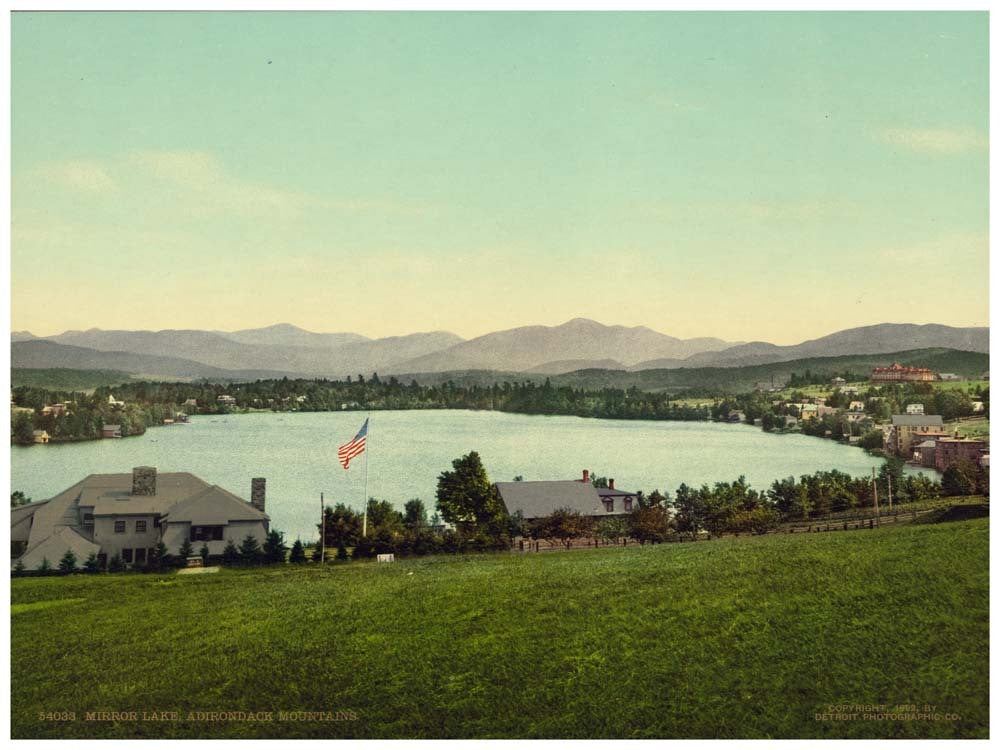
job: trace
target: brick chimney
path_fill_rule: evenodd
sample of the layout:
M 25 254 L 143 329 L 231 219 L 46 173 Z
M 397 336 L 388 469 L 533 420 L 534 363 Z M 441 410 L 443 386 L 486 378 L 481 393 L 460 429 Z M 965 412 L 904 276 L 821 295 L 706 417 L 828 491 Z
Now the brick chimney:
M 251 481 L 251 506 L 262 512 L 265 512 L 265 494 L 266 478 L 253 478 Z
M 155 467 L 142 466 L 133 468 L 132 496 L 156 496 L 156 485 L 157 471 Z
M 589 483 L 590 479 L 589 474 L 589 470 L 585 469 L 584 469 L 582 473 L 582 480 L 581 480 L 584 484 Z
M 610 491 L 615 489 L 614 484 L 614 479 L 609 477 L 608 482 L 609 487 Z

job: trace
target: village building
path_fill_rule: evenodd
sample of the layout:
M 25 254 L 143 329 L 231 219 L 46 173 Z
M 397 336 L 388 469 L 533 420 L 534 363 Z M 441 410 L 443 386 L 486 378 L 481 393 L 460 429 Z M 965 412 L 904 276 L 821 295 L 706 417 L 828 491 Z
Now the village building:
M 989 443 L 984 440 L 968 438 L 943 438 L 936 441 L 936 445 L 934 453 L 934 467 L 941 472 L 953 465 L 962 461 L 968 461 L 979 466 L 984 453 L 988 453 Z
M 905 413 L 909 415 L 924 415 L 924 404 L 920 403 L 915 403 L 913 404 L 908 404 L 905 408 Z
M 933 371 L 927 368 L 907 367 L 894 362 L 890 367 L 875 367 L 869 379 L 873 382 L 885 382 L 889 383 L 902 382 L 925 382 L 934 381 L 938 378 Z
M 847 386 L 841 388 L 841 393 L 844 395 L 857 395 L 859 392 L 859 388 L 855 386 Z
M 941 381 L 953 382 L 962 380 L 962 377 L 954 373 L 940 373 L 937 378 Z
M 864 412 L 865 406 L 864 401 L 851 401 L 848 407 L 848 411 L 853 412 Z
M 798 404 L 790 404 L 790 405 L 799 409 L 799 418 L 803 421 L 818 418 L 818 406 L 814 404 L 804 403 Z
M 833 377 L 830 382 L 832 386 L 837 387 L 841 387 L 845 385 L 847 381 L 841 377 Z
M 577 511 L 580 515 L 596 518 L 610 516 L 622 516 L 630 513 L 638 506 L 636 493 L 614 488 L 614 479 L 609 479 L 609 488 L 595 488 L 591 483 L 588 471 L 584 471 L 582 480 L 527 481 L 509 482 L 499 482 L 495 485 L 508 512 L 512 515 L 519 513 L 526 521 L 545 517 L 558 510 Z
M 39 444 L 46 444 L 50 442 L 50 436 L 48 432 L 44 430 L 33 430 L 33 437 L 34 443 Z
M 196 398 L 189 398 L 184 401 L 183 405 L 184 407 L 197 408 L 198 404 Z
M 126 405 L 124 401 L 116 400 L 113 394 L 109 394 L 108 401 L 108 405 L 114 408 L 122 408 Z
M 985 410 L 985 406 L 983 401 L 972 401 L 971 405 L 973 413 L 983 413 Z
M 115 438 L 122 438 L 122 430 L 121 425 L 113 424 L 115 425 L 104 424 L 102 427 L 102 438 L 108 439 Z
M 221 405 L 228 406 L 232 406 L 236 405 L 236 398 L 226 394 L 221 394 L 217 396 L 217 402 Z
M 946 437 L 948 433 L 944 431 L 943 420 L 940 415 L 893 415 L 890 427 L 886 434 L 885 447 L 887 451 L 902 457 L 909 457 L 913 446 L 931 438 Z
M 238 545 L 250 534 L 263 544 L 269 529 L 269 518 L 265 512 L 265 480 L 259 477 L 251 481 L 251 503 L 216 485 L 212 485 L 189 473 L 158 473 L 154 467 L 135 467 L 131 474 L 92 474 L 52 498 L 11 509 L 12 556 L 30 570 L 37 569 L 44 558 L 54 567 L 68 550 L 72 550 L 81 565 L 93 552 L 103 564 L 116 555 L 127 565 L 143 565 L 159 542 L 163 542 L 169 554 L 177 554 L 185 540 L 189 540 L 196 551 L 206 544 L 210 555 L 221 555 L 228 540 Z
M 67 413 L 67 406 L 63 403 L 55 403 L 57 404 L 47 405 L 42 408 L 41 413 L 44 416 L 60 417 Z

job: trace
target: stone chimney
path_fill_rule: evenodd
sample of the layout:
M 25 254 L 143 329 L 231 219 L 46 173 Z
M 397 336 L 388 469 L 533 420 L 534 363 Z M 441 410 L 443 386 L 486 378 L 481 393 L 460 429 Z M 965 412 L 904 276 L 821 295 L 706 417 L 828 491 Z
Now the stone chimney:
M 142 466 L 133 468 L 132 496 L 156 496 L 156 485 L 157 471 L 155 467 Z
M 614 485 L 614 481 L 616 481 L 612 478 L 609 478 L 608 481 L 609 488 L 610 490 L 614 490 L 615 489 Z
M 584 469 L 582 473 L 582 482 L 586 484 L 587 483 L 589 483 L 590 479 L 589 474 L 589 470 Z
M 265 494 L 266 478 L 253 478 L 251 481 L 251 497 L 250 504 L 256 509 L 265 513 Z

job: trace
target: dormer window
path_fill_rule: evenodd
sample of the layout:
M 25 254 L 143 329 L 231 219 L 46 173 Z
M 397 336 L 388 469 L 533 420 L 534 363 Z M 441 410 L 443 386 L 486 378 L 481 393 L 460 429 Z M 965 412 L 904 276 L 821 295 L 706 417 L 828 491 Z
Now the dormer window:
M 606 512 L 613 512 L 614 508 L 614 503 L 613 499 L 605 499 L 603 501 L 605 508 Z

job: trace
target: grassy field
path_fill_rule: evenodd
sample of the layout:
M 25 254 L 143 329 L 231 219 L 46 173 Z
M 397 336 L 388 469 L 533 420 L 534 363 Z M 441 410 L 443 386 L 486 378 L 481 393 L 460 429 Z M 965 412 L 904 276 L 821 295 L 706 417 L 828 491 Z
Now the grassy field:
M 965 418 L 958 420 L 945 423 L 945 428 L 950 432 L 957 430 L 963 436 L 971 438 L 989 438 L 989 419 L 984 417 L 979 418 Z
M 878 530 L 728 539 L 706 542 L 526 555 L 500 555 L 258 570 L 190 576 L 119 576 L 17 579 L 12 582 L 12 733 L 14 737 L 979 737 L 988 737 L 988 518 Z M 843 704 L 935 705 L 940 720 L 818 720 L 816 715 Z M 177 711 L 177 721 L 86 721 L 84 711 Z M 187 712 L 273 711 L 272 721 L 209 721 Z M 341 711 L 341 721 L 282 721 L 277 711 Z M 56 721 L 39 713 L 76 712 L 72 720 Z

